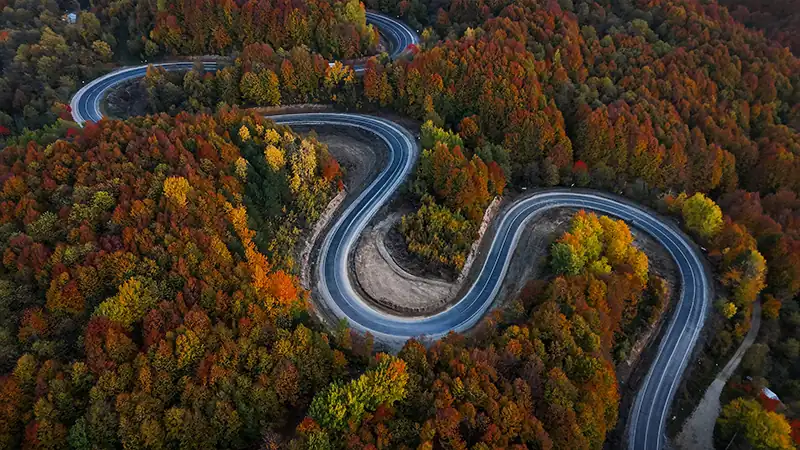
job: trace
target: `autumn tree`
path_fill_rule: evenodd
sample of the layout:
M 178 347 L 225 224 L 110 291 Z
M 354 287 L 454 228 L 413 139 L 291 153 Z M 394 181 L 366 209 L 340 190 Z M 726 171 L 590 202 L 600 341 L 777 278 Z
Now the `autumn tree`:
M 745 442 L 754 449 L 765 450 L 775 450 L 784 449 L 788 450 L 794 448 L 790 435 L 791 428 L 785 417 L 781 414 L 765 410 L 757 401 L 738 398 L 724 406 L 718 419 L 715 431 L 715 437 L 718 442 L 728 444 L 732 441 L 740 440 Z
M 453 268 L 459 272 L 463 267 L 476 232 L 474 225 L 460 214 L 454 213 L 448 208 L 436 204 L 431 197 L 425 197 L 421 207 L 414 213 L 403 217 L 400 226 L 400 230 L 405 238 L 409 251 L 431 262 L 433 269 L 441 266 Z
M 683 201 L 681 209 L 681 213 L 687 228 L 698 235 L 702 238 L 707 240 L 712 238 L 721 230 L 723 218 L 721 209 L 710 199 L 701 193 L 697 193 Z
M 274 106 L 280 104 L 280 96 L 279 81 L 277 76 L 272 70 L 264 70 L 257 74 L 253 72 L 245 72 L 240 81 L 240 90 L 244 99 L 253 104 L 263 106 Z
M 611 219 L 605 216 L 599 217 L 593 213 L 588 213 L 581 210 L 571 219 L 569 231 L 554 243 L 551 251 L 552 255 L 551 263 L 554 271 L 559 274 L 576 275 L 587 271 L 596 275 L 608 274 L 614 266 L 628 265 L 643 284 L 647 281 L 648 260 L 645 254 L 633 246 L 633 239 L 629 229 L 623 221 Z

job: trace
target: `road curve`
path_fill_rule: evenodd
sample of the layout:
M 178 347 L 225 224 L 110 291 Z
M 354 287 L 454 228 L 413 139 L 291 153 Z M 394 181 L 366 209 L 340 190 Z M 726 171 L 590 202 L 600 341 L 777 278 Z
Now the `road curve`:
M 348 261 L 359 236 L 378 210 L 390 199 L 413 166 L 417 153 L 417 143 L 407 130 L 385 119 L 353 114 L 323 114 L 279 115 L 273 118 L 277 123 L 299 126 L 330 125 L 357 128 L 372 133 L 385 142 L 389 150 L 388 163 L 378 176 L 336 220 L 322 243 L 318 264 L 318 292 L 325 304 L 336 316 L 347 320 L 353 328 L 379 336 L 385 340 L 401 342 L 411 337 L 439 338 L 451 331 L 464 331 L 473 326 L 492 304 L 499 290 L 517 243 L 528 221 L 550 209 L 568 207 L 588 209 L 622 219 L 653 236 L 672 256 L 680 272 L 681 294 L 667 330 L 660 343 L 656 357 L 638 393 L 630 417 L 629 449 L 633 450 L 648 449 L 659 450 L 664 446 L 666 417 L 677 387 L 707 316 L 709 302 L 708 281 L 700 258 L 688 238 L 674 226 L 661 221 L 647 211 L 618 198 L 594 192 L 555 189 L 528 196 L 515 202 L 501 215 L 494 239 L 475 281 L 461 300 L 445 311 L 425 318 L 408 318 L 389 315 L 372 307 L 356 293 L 348 273 Z
M 277 123 L 299 126 L 330 125 L 357 128 L 372 133 L 385 142 L 389 150 L 388 164 L 377 177 L 335 221 L 322 243 L 318 264 L 318 292 L 325 304 L 336 316 L 347 320 L 353 328 L 379 336 L 384 340 L 402 342 L 411 337 L 439 338 L 451 331 L 465 331 L 474 325 L 492 304 L 499 290 L 517 243 L 528 221 L 550 209 L 567 207 L 588 209 L 622 219 L 653 236 L 671 255 L 680 271 L 681 295 L 652 365 L 635 401 L 630 418 L 629 448 L 633 450 L 648 449 L 658 450 L 664 446 L 666 417 L 677 387 L 706 318 L 709 303 L 708 282 L 701 260 L 688 238 L 674 226 L 662 221 L 647 211 L 618 198 L 595 192 L 555 189 L 528 196 L 510 205 L 499 218 L 499 224 L 487 257 L 474 282 L 461 300 L 443 312 L 425 318 L 408 318 L 390 315 L 374 308 L 358 295 L 348 274 L 349 258 L 365 226 L 395 192 L 413 166 L 418 150 L 415 140 L 407 130 L 385 119 L 353 114 L 324 114 L 300 114 L 272 117 Z
M 514 202 L 501 214 L 495 236 L 484 263 L 464 297 L 448 309 L 432 316 L 421 318 L 408 318 L 390 315 L 375 309 L 357 294 L 348 275 L 348 261 L 359 235 L 381 207 L 385 205 L 412 169 L 418 154 L 416 140 L 406 129 L 386 119 L 355 114 L 312 113 L 270 117 L 280 124 L 302 126 L 328 125 L 356 128 L 373 134 L 388 147 L 388 162 L 375 179 L 346 209 L 332 225 L 321 246 L 318 264 L 318 292 L 325 304 L 337 317 L 347 319 L 353 328 L 399 343 L 411 337 L 439 338 L 451 331 L 463 331 L 473 326 L 491 306 L 499 290 L 520 235 L 530 219 L 550 209 L 566 207 L 582 208 L 621 218 L 653 236 L 671 255 L 680 271 L 681 294 L 652 364 L 636 398 L 629 420 L 629 449 L 660 450 L 664 444 L 666 415 L 706 317 L 709 303 L 708 282 L 701 260 L 687 237 L 673 226 L 661 221 L 647 211 L 618 198 L 594 192 L 567 190 L 552 190 L 531 195 Z M 105 92 L 112 86 L 145 75 L 146 65 L 122 69 L 90 82 L 73 97 L 71 104 L 74 119 L 79 123 L 101 120 L 100 102 Z M 406 26 L 395 28 L 396 20 L 370 13 L 369 18 L 393 45 L 392 57 L 399 55 L 407 46 L 403 43 L 416 40 L 416 34 Z M 191 62 L 161 64 L 166 70 L 186 70 L 192 67 Z M 217 69 L 213 63 L 206 63 L 206 70 Z
M 107 91 L 115 86 L 130 80 L 144 77 L 149 65 L 140 65 L 121 68 L 96 79 L 86 84 L 72 97 L 70 104 L 73 120 L 79 124 L 88 121 L 98 121 L 102 119 L 101 103 Z M 419 43 L 419 35 L 406 24 L 392 17 L 373 12 L 366 12 L 367 23 L 376 27 L 390 45 L 389 57 L 395 59 L 404 54 L 410 45 Z M 168 71 L 187 71 L 193 68 L 195 62 L 189 61 L 169 62 L 152 64 L 152 66 L 160 67 Z M 217 71 L 217 64 L 214 60 L 203 61 L 204 70 L 209 71 Z M 352 64 L 355 73 L 362 73 L 365 69 L 365 62 L 361 60 Z

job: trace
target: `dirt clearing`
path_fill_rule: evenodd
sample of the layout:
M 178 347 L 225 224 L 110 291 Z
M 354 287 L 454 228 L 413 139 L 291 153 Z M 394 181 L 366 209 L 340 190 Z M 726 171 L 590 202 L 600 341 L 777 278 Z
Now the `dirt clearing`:
M 385 309 L 405 315 L 424 315 L 441 309 L 452 297 L 457 284 L 433 278 L 424 278 L 408 272 L 398 264 L 386 245 L 387 233 L 401 217 L 401 213 L 393 213 L 363 234 L 355 254 L 355 279 L 368 296 Z

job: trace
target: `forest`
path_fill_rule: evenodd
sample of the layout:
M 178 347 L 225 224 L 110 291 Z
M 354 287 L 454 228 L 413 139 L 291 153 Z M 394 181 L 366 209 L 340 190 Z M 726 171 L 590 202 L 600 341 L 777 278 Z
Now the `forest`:
M 787 46 L 796 54 L 800 49 L 800 41 L 796 33 L 800 23 L 800 16 L 798 12 L 797 3 L 791 0 L 762 2 L 739 0 L 724 0 L 719 3 L 728 7 L 736 20 L 746 25 L 762 30 L 767 37 Z
M 371 26 L 366 24 L 365 10 L 358 0 L 305 0 L 298 2 L 282 0 L 250 0 L 239 2 L 174 0 L 100 0 L 92 3 L 92 10 L 102 22 L 110 24 L 116 36 L 125 36 L 125 50 L 133 55 L 142 54 L 150 58 L 165 53 L 175 55 L 227 54 L 254 43 L 262 43 L 286 50 L 299 46 L 308 46 L 326 57 L 350 59 L 372 53 L 378 45 L 378 32 Z
M 307 296 L 290 273 L 291 230 L 315 219 L 341 174 L 323 146 L 254 115 L 224 108 L 214 116 L 182 114 L 95 123 L 52 143 L 9 147 L 0 156 L 4 172 L 2 196 L 3 270 L 3 376 L 0 438 L 4 447 L 43 448 L 172 448 L 187 445 L 220 448 L 250 448 L 254 445 L 325 448 L 381 446 L 401 447 L 528 444 L 546 448 L 599 448 L 617 419 L 618 396 L 612 351 L 617 336 L 635 333 L 637 317 L 651 320 L 654 314 L 665 293 L 648 274 L 647 256 L 629 245 L 633 239 L 625 223 L 581 212 L 553 249 L 553 281 L 532 281 L 509 310 L 486 320 L 474 338 L 453 335 L 429 348 L 410 340 L 396 357 L 373 353 L 371 339 L 341 327 L 330 334 L 315 330 L 306 313 Z M 286 436 L 286 428 L 296 428 L 296 437 Z
M 346 372 L 344 354 L 331 348 L 326 336 L 294 322 L 305 314 L 307 294 L 299 289 L 290 258 L 300 228 L 315 220 L 337 187 L 340 171 L 324 146 L 256 116 L 235 110 L 222 110 L 216 115 L 157 116 L 93 124 L 52 143 L 7 147 L 0 155 L 3 176 L 2 205 L 2 328 L 3 406 L 0 435 L 3 448 L 87 448 L 160 446 L 189 439 L 197 446 L 238 448 L 262 438 L 266 422 L 277 428 L 284 426 L 288 412 L 308 402 L 315 392 Z
M 462 270 L 472 243 L 477 237 L 477 232 L 484 215 L 484 211 L 493 197 L 502 195 L 506 183 L 503 170 L 496 161 L 490 161 L 488 165 L 475 152 L 469 160 L 464 154 L 464 143 L 459 135 L 437 127 L 429 120 L 421 126 L 421 144 L 423 149 L 410 191 L 423 203 L 417 211 L 402 218 L 400 228 L 410 252 L 428 262 L 431 270 L 438 269 L 451 272 L 458 272 Z
M 255 1 L 99 0 L 69 20 L 74 5 L 54 1 L 0 0 L 0 137 L 5 139 L 0 158 L 0 397 L 0 448 L 467 448 L 506 447 L 600 449 L 618 421 L 620 395 L 615 369 L 643 328 L 660 318 L 669 294 L 623 223 L 581 211 L 550 249 L 548 277 L 530 282 L 508 306 L 491 314 L 467 336 L 454 334 L 433 344 L 411 340 L 394 356 L 376 352 L 372 338 L 347 329 L 325 330 L 311 318 L 309 294 L 299 287 L 292 249 L 341 186 L 341 168 L 322 143 L 235 107 L 327 102 L 346 110 L 391 112 L 420 121 L 422 155 L 407 189 L 416 207 L 399 225 L 409 251 L 437 271 L 459 273 L 491 199 L 538 186 L 590 187 L 625 195 L 676 218 L 706 252 L 717 286 L 714 311 L 716 327 L 701 351 L 724 363 L 748 332 L 754 301 L 761 301 L 762 319 L 758 338 L 726 392 L 715 438 L 723 445 L 738 435 L 742 447 L 790 449 L 800 444 L 800 121 L 800 62 L 795 55 L 797 22 L 788 2 L 665 0 L 514 0 L 347 0 Z M 153 67 L 137 86 L 146 104 L 120 115 L 145 116 L 78 127 L 70 122 L 69 98 L 83 83 L 125 62 L 202 54 L 222 54 L 222 71 L 168 73 Z M 392 13 L 421 31 L 422 43 L 399 60 L 371 57 L 362 76 L 333 59 L 367 57 L 379 51 L 377 31 L 365 23 L 365 8 Z M 765 386 L 781 397 L 778 405 L 759 394 Z
M 474 148 L 489 146 L 509 170 L 503 171 L 511 186 L 591 186 L 623 193 L 681 217 L 685 225 L 707 250 L 723 289 L 715 308 L 726 320 L 704 350 L 719 359 L 728 356 L 748 331 L 752 304 L 761 291 L 765 323 L 759 338 L 763 356 L 755 386 L 771 386 L 781 399 L 781 411 L 794 427 L 794 442 L 800 442 L 798 382 L 800 378 L 793 342 L 797 340 L 798 249 L 796 244 L 798 121 L 800 95 L 798 61 L 789 51 L 737 23 L 726 9 L 712 3 L 660 1 L 606 7 L 594 2 L 550 2 L 546 5 L 533 2 L 453 2 L 433 12 L 422 2 L 400 6 L 375 3 L 424 26 L 427 44 L 409 60 L 371 66 L 364 78 L 364 95 L 376 105 L 390 105 L 406 114 L 453 129 Z M 433 36 L 446 37 L 445 42 L 435 42 Z

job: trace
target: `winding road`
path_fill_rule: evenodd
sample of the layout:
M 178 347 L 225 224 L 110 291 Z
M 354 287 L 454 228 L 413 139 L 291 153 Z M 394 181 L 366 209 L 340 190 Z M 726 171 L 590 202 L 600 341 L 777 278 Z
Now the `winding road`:
M 325 304 L 337 317 L 346 319 L 353 328 L 399 343 L 411 337 L 439 338 L 451 331 L 464 331 L 473 326 L 491 306 L 500 288 L 520 236 L 530 219 L 550 209 L 567 207 L 582 208 L 621 218 L 653 236 L 671 255 L 680 271 L 681 295 L 653 362 L 635 400 L 629 423 L 629 449 L 634 450 L 646 449 L 659 450 L 664 446 L 666 417 L 676 390 L 706 318 L 709 302 L 709 285 L 701 260 L 689 239 L 674 226 L 662 221 L 647 211 L 619 198 L 595 192 L 558 189 L 538 193 L 519 199 L 507 208 L 501 216 L 491 246 L 474 282 L 461 300 L 448 309 L 432 316 L 416 318 L 395 316 L 375 309 L 356 292 L 348 273 L 349 260 L 359 236 L 381 207 L 385 205 L 410 173 L 418 155 L 418 147 L 415 137 L 403 127 L 387 119 L 355 114 L 333 113 L 307 113 L 271 117 L 276 123 L 299 126 L 325 125 L 355 128 L 371 133 L 384 142 L 388 150 L 388 163 L 377 176 L 339 216 L 331 226 L 321 245 L 318 262 L 318 292 Z M 122 69 L 90 82 L 72 98 L 73 116 L 77 122 L 101 120 L 100 102 L 108 89 L 124 81 L 143 76 L 147 66 Z M 393 45 L 392 57 L 400 55 L 408 44 L 416 42 L 416 33 L 394 19 L 371 13 L 369 19 Z M 187 70 L 191 63 L 162 63 L 167 70 Z M 207 71 L 216 67 L 210 62 Z
M 188 71 L 194 67 L 195 61 L 180 61 L 149 64 L 125 67 L 109 73 L 86 84 L 73 96 L 70 102 L 73 118 L 78 124 L 87 121 L 100 121 L 103 117 L 101 105 L 105 95 L 110 89 L 127 81 L 144 77 L 147 71 L 148 66 L 160 67 L 167 71 Z M 407 50 L 409 46 L 419 42 L 419 35 L 406 24 L 392 17 L 373 12 L 366 12 L 367 23 L 376 27 L 390 46 L 389 57 L 395 59 L 403 55 Z M 217 71 L 217 62 L 213 60 L 202 61 L 205 71 Z M 363 60 L 351 64 L 356 73 L 365 72 L 366 64 Z

